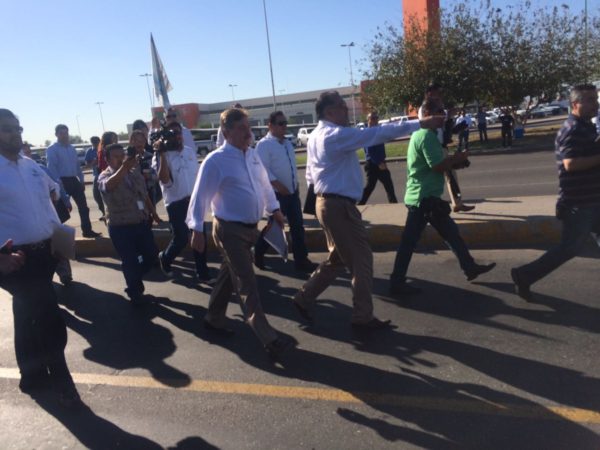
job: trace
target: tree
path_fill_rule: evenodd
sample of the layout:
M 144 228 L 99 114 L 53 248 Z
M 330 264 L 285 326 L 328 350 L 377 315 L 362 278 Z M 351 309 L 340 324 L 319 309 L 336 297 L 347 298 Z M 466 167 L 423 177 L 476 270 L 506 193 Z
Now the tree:
M 70 135 L 69 138 L 69 143 L 72 144 L 77 144 L 84 143 L 83 139 L 79 136 L 77 135 Z
M 118 135 L 118 140 L 121 141 L 128 141 L 129 139 L 129 134 L 126 132 L 119 132 Z
M 370 67 L 364 75 L 372 80 L 365 89 L 366 103 L 386 114 L 402 111 L 408 104 L 419 105 L 428 84 L 435 81 L 443 86 L 446 105 L 464 105 L 475 102 L 499 106 L 515 106 L 521 103 L 524 97 L 548 99 L 561 89 L 562 84 L 573 84 L 589 80 L 592 75 L 600 73 L 600 19 L 592 16 L 588 29 L 588 44 L 586 53 L 583 15 L 572 13 L 569 7 L 532 9 L 530 1 L 522 1 L 515 7 L 495 8 L 486 0 L 475 6 L 460 3 L 450 10 L 440 10 L 439 30 L 433 29 L 426 30 L 413 19 L 403 33 L 389 24 L 377 34 L 370 46 L 368 57 Z

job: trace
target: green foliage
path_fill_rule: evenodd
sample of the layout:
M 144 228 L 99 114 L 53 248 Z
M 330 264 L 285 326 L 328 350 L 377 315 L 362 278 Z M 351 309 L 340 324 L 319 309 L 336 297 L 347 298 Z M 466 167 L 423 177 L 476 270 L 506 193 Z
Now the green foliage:
M 443 86 L 445 103 L 449 106 L 477 102 L 497 106 L 516 106 L 527 96 L 551 100 L 564 84 L 574 84 L 585 81 L 600 73 L 600 17 L 589 17 L 586 54 L 585 16 L 579 12 L 574 13 L 567 7 L 533 9 L 530 1 L 521 1 L 518 5 L 495 8 L 486 0 L 474 6 L 461 2 L 449 10 L 440 10 L 440 30 L 424 30 L 414 19 L 403 32 L 390 25 L 379 31 L 370 46 L 368 59 L 370 67 L 364 76 L 374 81 L 365 88 L 366 102 L 382 113 L 392 115 L 400 113 L 408 104 L 417 105 L 421 104 L 426 86 L 435 81 Z
M 80 136 L 76 135 L 71 135 L 70 134 L 69 139 L 70 144 L 79 144 L 84 142 L 82 138 Z

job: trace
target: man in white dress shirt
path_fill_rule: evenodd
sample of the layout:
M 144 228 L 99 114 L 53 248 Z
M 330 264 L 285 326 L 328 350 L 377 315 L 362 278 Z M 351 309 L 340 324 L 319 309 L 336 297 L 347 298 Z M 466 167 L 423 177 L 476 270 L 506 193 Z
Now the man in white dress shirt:
M 211 208 L 213 216 L 213 238 L 223 258 L 223 262 L 209 301 L 208 311 L 204 318 L 204 328 L 219 334 L 228 335 L 234 333 L 225 326 L 227 305 L 233 292 L 238 295 L 245 319 L 272 358 L 279 357 L 292 343 L 290 339 L 278 335 L 268 322 L 261 305 L 257 283 L 253 268 L 252 248 L 258 236 L 257 222 L 263 217 L 265 211 L 272 215 L 273 220 L 283 227 L 284 220 L 266 171 L 255 150 L 249 147 L 251 133 L 246 110 L 240 109 L 228 109 L 221 114 L 221 124 L 226 140 L 223 146 L 209 154 L 203 161 L 194 187 L 187 218 L 187 223 L 192 232 L 191 246 L 198 251 L 205 251 L 206 241 L 203 231 L 205 214 Z
M 186 217 L 190 199 L 199 166 L 195 150 L 183 144 L 181 125 L 177 122 L 171 122 L 168 127 L 175 135 L 169 142 L 156 142 L 152 164 L 157 173 L 170 224 L 173 237 L 165 250 L 159 253 L 159 261 L 162 271 L 168 276 L 173 276 L 172 263 L 186 246 L 189 238 L 189 230 L 186 224 Z M 210 274 L 206 259 L 206 253 L 194 251 L 194 255 L 196 274 L 200 282 L 210 284 L 215 281 Z
M 195 152 L 197 151 L 193 136 L 190 130 L 181 123 L 176 110 L 173 108 L 169 108 L 166 117 L 166 124 L 169 125 L 177 121 L 181 127 L 182 132 L 183 144 L 188 147 L 192 148 Z
M 51 253 L 50 239 L 55 229 L 60 223 L 49 194 L 49 186 L 58 196 L 58 187 L 33 160 L 18 155 L 22 145 L 22 129 L 16 116 L 8 109 L 0 109 L 0 287 L 13 295 L 14 339 L 16 358 L 21 375 L 19 387 L 23 392 L 33 395 L 52 386 L 57 390 L 62 404 L 71 407 L 81 403 L 65 360 L 64 351 L 67 340 L 66 326 L 61 316 L 52 280 L 57 261 Z
M 377 127 L 361 129 L 349 127 L 348 108 L 346 103 L 337 91 L 326 91 L 321 94 L 316 104 L 318 125 L 308 138 L 306 179 L 313 184 L 316 195 L 316 215 L 324 231 L 330 253 L 295 296 L 293 301 L 295 306 L 304 319 L 311 322 L 314 316 L 313 308 L 317 298 L 335 279 L 345 267 L 350 271 L 352 278 L 353 303 L 352 326 L 365 329 L 383 329 L 391 326 L 390 321 L 382 321 L 373 315 L 372 289 L 373 259 L 368 236 L 359 211 L 355 205 L 363 195 L 362 176 L 356 150 L 375 145 L 412 133 L 420 128 L 420 122 L 416 120 L 393 122 Z M 426 124 L 433 122 L 442 124 L 443 116 L 422 120 Z
M 305 234 L 300 197 L 299 196 L 297 171 L 294 148 L 290 141 L 285 137 L 288 122 L 283 112 L 277 111 L 270 114 L 268 121 L 269 133 L 257 143 L 256 149 L 266 170 L 280 205 L 281 211 L 286 217 L 289 223 L 295 267 L 298 271 L 312 272 L 317 266 L 308 259 L 308 251 L 305 244 Z M 255 246 L 254 260 L 257 267 L 264 269 L 264 255 L 268 248 L 268 243 L 263 239 L 262 232 Z
M 77 206 L 80 218 L 83 237 L 92 238 L 100 236 L 102 234 L 93 231 L 91 225 L 85 191 L 84 177 L 75 148 L 69 142 L 69 129 L 65 124 L 60 124 L 55 127 L 55 135 L 57 138 L 57 142 L 48 147 L 46 152 L 47 162 L 47 166 L 53 179 L 60 179 L 65 190 L 73 199 Z

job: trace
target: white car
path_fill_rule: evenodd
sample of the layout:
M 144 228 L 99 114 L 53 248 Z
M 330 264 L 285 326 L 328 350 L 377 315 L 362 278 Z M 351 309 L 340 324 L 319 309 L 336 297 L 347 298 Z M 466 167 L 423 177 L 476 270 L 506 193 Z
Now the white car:
M 487 111 L 486 114 L 486 123 L 487 125 L 491 125 L 497 123 L 499 118 L 499 115 L 494 112 L 490 111 Z
M 314 127 L 306 128 L 305 126 L 304 128 L 300 128 L 297 135 L 296 142 L 298 147 L 302 147 L 306 146 L 308 138 L 310 134 L 314 129 Z

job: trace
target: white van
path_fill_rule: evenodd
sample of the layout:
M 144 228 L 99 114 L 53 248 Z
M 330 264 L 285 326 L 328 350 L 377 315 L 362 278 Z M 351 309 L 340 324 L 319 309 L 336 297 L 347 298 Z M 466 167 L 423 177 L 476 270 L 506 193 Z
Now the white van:
M 310 134 L 314 129 L 314 127 L 306 128 L 307 127 L 303 128 L 300 128 L 298 132 L 296 140 L 297 146 L 298 147 L 302 147 L 306 146 L 308 138 Z

